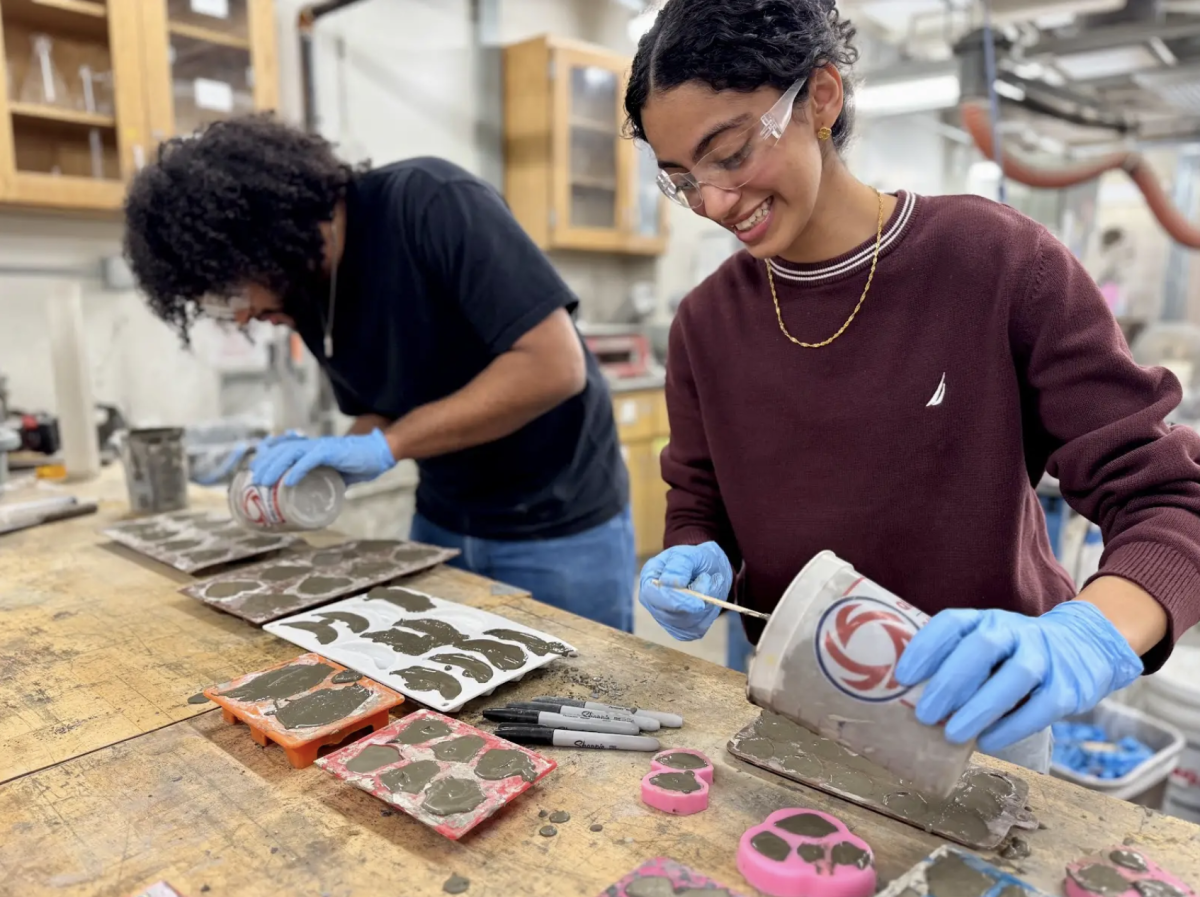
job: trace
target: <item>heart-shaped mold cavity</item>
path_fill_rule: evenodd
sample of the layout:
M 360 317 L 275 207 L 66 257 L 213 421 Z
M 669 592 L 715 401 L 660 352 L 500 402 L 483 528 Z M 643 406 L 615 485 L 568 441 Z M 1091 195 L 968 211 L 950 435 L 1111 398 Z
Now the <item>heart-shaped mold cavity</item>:
M 673 749 L 657 753 L 651 761 L 651 771 L 642 779 L 641 792 L 643 802 L 656 809 L 676 815 L 689 815 L 708 808 L 710 787 L 713 781 L 714 767 L 710 760 L 701 752 L 689 749 Z

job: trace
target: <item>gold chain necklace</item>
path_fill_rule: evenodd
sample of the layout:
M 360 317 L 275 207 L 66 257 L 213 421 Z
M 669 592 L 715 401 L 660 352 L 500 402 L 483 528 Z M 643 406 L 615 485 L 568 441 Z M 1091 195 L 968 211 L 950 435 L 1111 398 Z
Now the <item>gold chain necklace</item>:
M 822 342 L 814 343 L 803 342 L 792 335 L 787 329 L 783 320 L 770 261 L 766 262 L 768 280 L 780 329 L 787 339 L 798 346 L 815 349 L 827 346 L 840 337 L 848 328 L 859 312 L 870 290 L 875 274 L 880 252 L 883 225 L 884 221 L 883 210 L 883 194 L 876 190 L 878 205 L 877 237 L 868 280 L 857 304 L 843 325 L 830 337 Z

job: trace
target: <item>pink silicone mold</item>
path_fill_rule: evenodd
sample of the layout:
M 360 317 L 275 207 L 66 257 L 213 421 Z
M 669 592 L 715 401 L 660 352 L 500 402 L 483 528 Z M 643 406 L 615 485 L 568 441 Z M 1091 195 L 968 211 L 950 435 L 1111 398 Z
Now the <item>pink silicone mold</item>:
M 1117 846 L 1108 848 L 1093 856 L 1068 864 L 1064 886 L 1067 897 L 1188 897 L 1196 897 L 1195 892 L 1181 881 L 1134 848 Z
M 790 808 L 774 812 L 761 824 L 746 831 L 741 838 L 737 854 L 738 870 L 755 888 L 773 897 L 869 897 L 875 892 L 876 878 L 873 853 L 866 842 L 851 833 L 844 823 L 831 815 L 802 808 Z
M 642 780 L 641 792 L 643 802 L 656 809 L 676 815 L 689 815 L 708 809 L 709 793 L 714 774 L 714 768 L 710 760 L 701 752 L 689 749 L 671 749 L 656 754 L 651 763 L 651 771 Z
M 728 888 L 696 871 L 669 858 L 660 857 L 648 861 L 618 882 L 604 890 L 598 897 L 646 897 L 650 895 L 691 895 L 697 897 L 710 894 L 714 897 L 742 897 L 741 893 Z

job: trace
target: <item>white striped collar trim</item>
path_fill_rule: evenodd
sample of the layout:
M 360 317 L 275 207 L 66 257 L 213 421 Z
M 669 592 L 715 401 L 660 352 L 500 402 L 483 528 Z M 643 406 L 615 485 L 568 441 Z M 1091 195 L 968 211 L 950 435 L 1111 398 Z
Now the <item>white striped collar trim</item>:
M 829 266 L 811 270 L 797 270 L 782 266 L 771 258 L 767 262 L 776 276 L 785 280 L 808 283 L 834 278 L 852 272 L 855 268 L 868 264 L 876 249 L 873 242 L 850 257 Z M 905 192 L 901 207 L 892 224 L 883 235 L 880 245 L 881 255 L 899 240 L 912 216 L 916 201 L 916 195 L 910 192 Z

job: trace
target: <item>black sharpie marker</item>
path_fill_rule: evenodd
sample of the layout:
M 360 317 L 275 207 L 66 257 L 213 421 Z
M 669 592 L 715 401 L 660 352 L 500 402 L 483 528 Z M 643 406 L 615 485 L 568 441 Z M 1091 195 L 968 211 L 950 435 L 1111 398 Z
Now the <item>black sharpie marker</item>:
M 530 725 L 500 725 L 494 733 L 499 737 L 522 745 L 570 747 L 580 748 L 654 752 L 661 750 L 661 745 L 658 739 L 646 736 L 583 733 Z
M 576 707 L 546 702 L 510 702 L 506 709 L 522 709 L 556 713 L 569 718 L 634 722 L 641 731 L 658 731 L 661 725 L 659 721 L 648 716 L 615 710 L 600 710 Z
M 546 696 L 532 699 L 535 703 L 560 705 L 598 710 L 620 711 L 632 714 L 648 716 L 658 720 L 662 726 L 670 728 L 680 728 L 683 724 L 683 718 L 676 714 L 648 710 L 643 708 L 633 708 L 581 700 L 567 697 Z
M 608 721 L 583 719 L 566 717 L 553 712 L 540 712 L 536 710 L 501 709 L 483 711 L 484 718 L 495 722 L 522 723 L 532 724 L 553 729 L 568 729 L 580 731 L 636 736 L 640 731 L 636 722 L 619 720 Z

